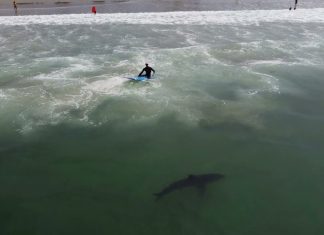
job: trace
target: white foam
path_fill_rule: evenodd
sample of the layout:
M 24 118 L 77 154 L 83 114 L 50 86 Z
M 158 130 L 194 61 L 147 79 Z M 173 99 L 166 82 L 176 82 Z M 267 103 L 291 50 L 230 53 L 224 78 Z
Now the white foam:
M 97 93 L 101 93 L 113 95 L 120 95 L 122 92 L 122 85 L 125 81 L 125 79 L 123 79 L 120 77 L 111 77 L 113 78 L 109 78 L 101 80 L 100 80 L 90 83 L 84 87 L 82 88 L 86 90 L 90 90 Z
M 275 59 L 273 60 L 254 60 L 249 62 L 250 65 L 276 65 L 289 64 L 281 59 Z
M 130 82 L 126 77 L 130 77 L 126 75 L 123 76 L 120 76 L 105 78 L 89 83 L 85 86 L 82 87 L 83 90 L 88 90 L 95 93 L 100 94 L 116 96 L 129 95 L 145 96 L 151 93 L 151 89 L 160 87 L 162 85 L 157 81 L 143 82 L 132 84 L 135 85 L 132 89 L 127 89 L 123 86 L 126 86 L 124 85 Z M 140 86 L 136 86 L 136 84 L 138 85 Z
M 0 98 L 6 98 L 6 96 L 3 91 L 4 90 L 0 89 Z
M 41 66 L 46 66 L 47 64 L 51 64 L 60 63 L 69 65 L 66 67 L 61 67 L 61 68 L 51 72 L 47 73 L 42 73 L 32 77 L 32 78 L 29 79 L 37 80 L 41 80 L 45 81 L 56 80 L 58 81 L 63 80 L 67 81 L 69 80 L 73 81 L 76 79 L 78 79 L 77 75 L 73 75 L 73 73 L 80 73 L 85 72 L 94 71 L 97 69 L 98 65 L 94 64 L 92 61 L 83 59 L 78 57 L 77 58 L 69 57 L 49 57 L 51 58 L 46 58 L 36 59 L 35 62 Z
M 23 16 L 4 16 L 0 17 L 0 25 L 28 25 L 32 24 L 49 25 L 82 25 L 105 24 L 109 23 L 116 24 L 155 24 L 170 25 L 174 24 L 187 25 L 198 25 L 215 24 L 226 25 L 241 24 L 245 25 L 258 24 L 262 22 L 298 22 L 302 23 L 313 22 L 324 23 L 324 8 L 316 8 L 312 9 L 298 9 L 297 11 L 279 10 L 255 10 L 233 11 L 198 11 L 145 13 L 127 13 L 99 14 L 95 15 L 91 14 L 45 15 Z

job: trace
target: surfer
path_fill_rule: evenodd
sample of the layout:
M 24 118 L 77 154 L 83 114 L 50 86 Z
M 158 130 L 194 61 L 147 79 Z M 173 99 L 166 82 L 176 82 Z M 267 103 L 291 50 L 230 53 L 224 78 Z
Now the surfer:
M 148 66 L 147 62 L 146 65 L 145 63 L 146 67 L 142 69 L 142 70 L 138 76 L 142 76 L 142 75 L 145 70 L 145 75 L 143 76 L 146 76 L 149 80 L 151 77 L 151 71 L 152 73 L 152 70 L 155 75 L 155 70 L 149 66 Z
M 17 5 L 15 1 L 15 0 L 13 2 L 14 12 L 15 10 L 15 15 L 19 14 L 18 13 L 17 9 Z

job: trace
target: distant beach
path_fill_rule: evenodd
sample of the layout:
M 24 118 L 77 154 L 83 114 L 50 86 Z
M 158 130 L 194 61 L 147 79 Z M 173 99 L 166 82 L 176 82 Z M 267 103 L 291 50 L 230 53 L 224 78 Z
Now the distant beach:
M 90 13 L 90 6 L 97 5 L 97 13 L 109 13 L 154 12 L 183 11 L 201 11 L 248 10 L 288 9 L 293 4 L 293 0 L 286 1 L 278 0 L 269 1 L 261 0 L 262 1 L 254 0 L 178 0 L 132 0 L 89 0 L 85 1 L 67 0 L 19 0 L 16 1 L 18 8 L 18 15 L 38 15 L 61 14 L 71 14 Z M 324 7 L 324 2 L 320 0 L 305 0 L 299 3 L 299 7 L 304 8 L 319 8 Z M 0 0 L 0 15 L 14 15 L 14 11 L 11 2 Z

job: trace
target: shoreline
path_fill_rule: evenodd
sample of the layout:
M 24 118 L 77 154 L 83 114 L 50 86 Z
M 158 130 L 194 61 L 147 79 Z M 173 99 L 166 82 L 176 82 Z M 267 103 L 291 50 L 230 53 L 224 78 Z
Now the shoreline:
M 145 24 L 174 25 L 204 25 L 208 24 L 221 25 L 253 25 L 261 23 L 287 22 L 304 23 L 324 23 L 324 8 L 318 8 L 316 9 L 300 9 L 299 11 L 277 10 L 256 10 L 234 11 L 187 11 L 165 12 L 118 13 L 105 13 L 94 15 L 90 13 L 80 14 L 58 14 L 49 16 L 47 15 L 41 15 L 19 16 L 15 17 L 9 16 L 5 16 L 1 17 L 0 25 L 30 25 L 34 24 L 43 25 L 78 25 L 105 24 L 109 23 L 116 24 Z
M 50 2 L 36 0 L 33 2 L 21 2 L 17 1 L 18 9 L 18 15 L 42 15 L 65 14 L 82 14 L 91 12 L 91 6 L 97 6 L 97 13 L 128 13 L 151 12 L 164 12 L 187 11 L 231 11 L 254 10 L 288 10 L 291 5 L 291 2 L 283 2 L 279 0 L 275 0 L 270 3 L 264 0 L 260 0 L 260 2 L 256 2 L 253 0 L 228 0 L 224 2 L 224 0 L 202 0 L 198 2 L 194 0 L 162 1 L 152 0 L 148 1 L 144 0 L 136 0 L 132 1 L 126 0 L 117 1 L 109 0 L 96 0 L 80 2 L 69 0 L 58 0 Z M 297 9 L 324 8 L 324 2 L 317 0 L 307 0 L 298 5 Z M 4 5 L 3 2 L 0 6 L 0 16 L 6 16 L 15 15 L 12 5 L 8 4 Z

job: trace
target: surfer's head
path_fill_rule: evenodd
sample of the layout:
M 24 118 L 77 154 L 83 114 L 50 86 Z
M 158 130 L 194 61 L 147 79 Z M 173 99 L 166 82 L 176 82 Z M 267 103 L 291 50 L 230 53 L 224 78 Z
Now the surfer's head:
M 148 66 L 148 63 L 145 63 L 146 66 Z

